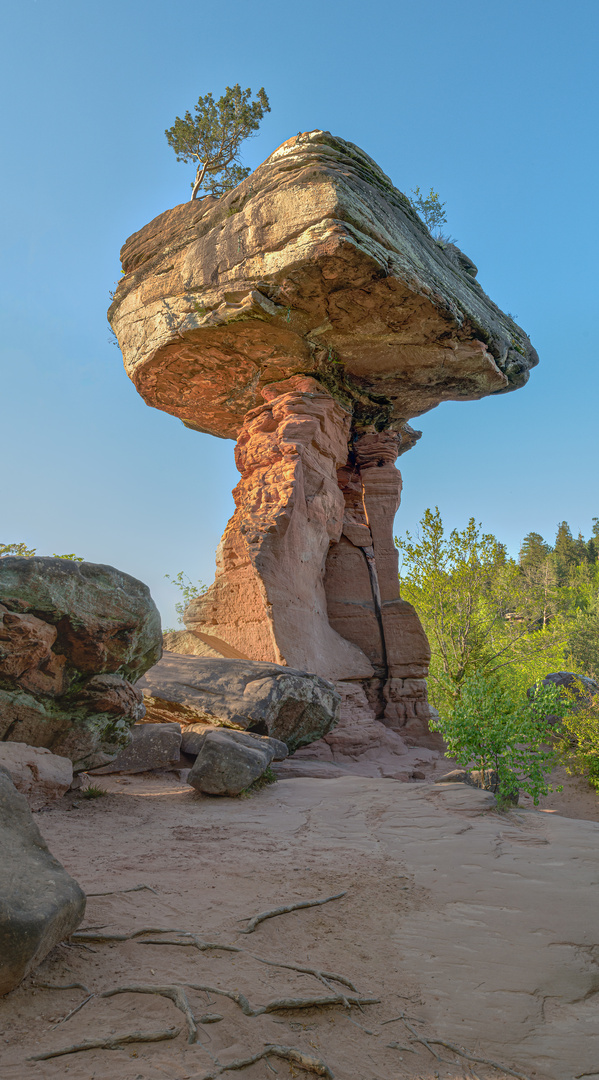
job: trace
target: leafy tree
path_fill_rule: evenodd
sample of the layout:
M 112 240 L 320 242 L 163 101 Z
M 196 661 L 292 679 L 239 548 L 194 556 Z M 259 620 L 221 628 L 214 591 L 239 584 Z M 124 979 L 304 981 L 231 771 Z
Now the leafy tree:
M 411 190 L 414 197 L 409 200 L 413 208 L 419 215 L 429 231 L 439 230 L 437 238 L 442 239 L 441 228 L 447 224 L 447 218 L 444 210 L 445 204 L 441 202 L 438 193 L 431 188 L 428 196 L 424 197 L 419 187 Z
M 21 543 L 5 544 L 0 544 L 0 557 L 11 555 L 16 556 L 32 557 L 36 555 L 36 549 L 29 549 L 22 541 Z M 68 554 L 61 554 L 53 553 L 52 557 L 65 559 L 80 562 L 85 560 L 81 557 L 77 557 L 74 553 Z
M 560 733 L 561 741 L 560 745 L 561 757 L 569 773 L 585 776 L 590 785 L 599 792 L 599 693 L 590 697 L 584 686 L 579 689 L 578 699 L 562 721 Z
M 201 190 L 219 196 L 236 186 L 249 174 L 250 169 L 240 166 L 240 148 L 243 141 L 257 132 L 265 112 L 270 112 L 269 100 L 263 87 L 252 102 L 252 89 L 242 90 L 239 83 L 232 87 L 226 87 L 225 94 L 215 102 L 211 92 L 199 98 L 194 110 L 194 117 L 188 110 L 183 118 L 176 117 L 174 125 L 165 131 L 167 140 L 181 162 L 195 162 L 196 174 L 192 187 L 191 200 L 195 199 Z
M 180 590 L 183 599 L 174 606 L 179 618 L 180 625 L 184 623 L 183 615 L 187 607 L 192 600 L 204 594 L 207 590 L 207 586 L 201 581 L 194 583 L 182 570 L 174 577 L 168 574 L 163 575 L 169 580 Z
M 543 622 L 545 596 L 542 588 L 532 586 L 515 562 L 507 556 L 504 546 L 492 534 L 484 534 L 472 517 L 464 531 L 453 530 L 446 538 L 439 510 L 428 509 L 420 523 L 419 537 L 415 539 L 408 533 L 395 541 L 403 556 L 400 574 L 402 595 L 414 605 L 422 619 L 432 650 L 429 687 L 433 704 L 443 712 L 449 711 L 460 696 L 463 683 L 476 674 L 491 676 L 502 672 L 520 686 L 533 684 L 549 670 L 558 670 L 563 662 L 564 636 L 558 623 Z
M 480 769 L 484 773 L 491 769 L 496 776 L 492 787 L 501 804 L 509 803 L 520 789 L 532 796 L 534 804 L 550 790 L 546 778 L 558 762 L 559 752 L 553 741 L 553 731 L 545 717 L 549 715 L 563 717 L 569 706 L 556 685 L 543 687 L 539 682 L 529 700 L 524 694 L 519 700 L 497 676 L 486 677 L 478 672 L 464 681 L 459 698 L 455 700 L 452 710 L 432 726 L 441 732 L 447 744 L 449 754 L 465 767 Z
M 545 560 L 547 556 L 551 551 L 550 545 L 546 543 L 541 535 L 536 532 L 530 532 L 523 539 L 519 555 L 519 565 L 523 567 L 532 565 L 536 566 Z

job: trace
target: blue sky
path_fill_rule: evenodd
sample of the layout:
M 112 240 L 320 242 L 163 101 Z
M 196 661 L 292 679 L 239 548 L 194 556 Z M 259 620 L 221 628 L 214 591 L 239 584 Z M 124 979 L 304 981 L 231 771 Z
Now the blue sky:
M 522 535 L 533 529 L 552 539 L 560 519 L 589 536 L 592 516 L 599 516 L 599 358 L 596 338 L 599 6 L 595 0 L 409 0 L 379 0 L 372 6 L 350 0 L 302 0 L 301 4 L 260 5 L 231 0 L 223 7 L 197 0 L 101 0 L 12 0 L 3 8 L 1 232 L 0 287 L 0 426 L 4 466 L 0 475 L 0 542 L 23 540 L 43 554 L 74 551 L 90 560 L 110 563 L 147 581 L 168 625 L 175 625 L 175 591 L 163 576 L 184 569 L 192 578 L 212 581 L 215 548 L 233 507 L 230 492 L 236 481 L 232 443 L 193 433 L 171 417 L 145 406 L 124 374 L 119 351 L 110 342 L 104 314 L 120 270 L 118 252 L 127 237 L 156 215 L 188 198 L 192 167 L 177 163 L 163 130 L 210 89 L 218 96 L 227 84 L 267 88 L 272 108 L 256 138 L 246 144 L 245 162 L 253 167 L 296 131 L 323 127 L 364 147 L 402 190 L 434 187 L 445 201 L 450 232 L 478 266 L 482 287 L 525 328 L 542 358 L 526 389 L 475 403 L 444 404 L 414 423 L 425 433 L 417 447 L 401 460 L 405 491 L 396 529 L 414 529 L 426 506 L 438 504 L 447 525 L 461 527 L 472 514 L 516 552 Z

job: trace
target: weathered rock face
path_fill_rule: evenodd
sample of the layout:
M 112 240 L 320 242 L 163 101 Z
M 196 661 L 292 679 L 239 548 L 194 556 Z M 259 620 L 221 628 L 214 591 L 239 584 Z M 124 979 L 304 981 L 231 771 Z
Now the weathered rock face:
M 56 754 L 70 758 L 78 769 L 103 764 L 129 741 L 129 727 L 144 714 L 142 694 L 131 685 L 161 656 L 160 618 L 146 585 L 112 567 L 55 558 L 3 557 L 0 561 L 0 739 L 48 748 Z
M 82 920 L 85 910 L 85 895 L 77 884 L 51 854 L 34 821 L 25 797 L 17 791 L 7 771 L 0 766 L 0 997 L 15 988 L 44 958 L 53 947 L 74 931 Z
M 30 807 L 36 809 L 55 799 L 60 798 L 69 790 L 73 779 L 73 768 L 71 759 L 53 754 L 48 749 L 41 747 L 32 747 L 22 743 L 0 741 L 0 766 L 7 770 L 17 790 L 26 796 Z
M 324 736 L 334 727 L 338 717 L 340 697 L 331 684 L 315 675 L 268 663 L 167 654 L 136 685 L 154 701 L 161 701 L 164 717 L 169 701 L 175 705 L 173 720 L 195 720 L 254 731 L 285 742 L 291 752 Z
M 179 765 L 181 745 L 181 728 L 177 722 L 138 724 L 131 729 L 131 741 L 109 764 L 93 770 L 94 776 L 121 772 L 134 774 L 151 770 L 172 768 Z
M 242 477 L 234 493 L 236 508 L 219 548 L 215 583 L 186 610 L 187 640 L 179 647 L 197 653 L 200 635 L 226 643 L 243 656 L 315 672 L 330 680 L 362 680 L 374 715 L 412 741 L 428 740 L 426 687 L 429 647 L 414 609 L 400 599 L 392 528 L 402 482 L 394 462 L 419 436 L 406 422 L 446 400 L 473 399 L 522 387 L 538 357 L 523 331 L 486 296 L 476 280 L 476 268 L 455 246 L 435 243 L 405 198 L 367 155 L 354 145 L 318 130 L 287 141 L 240 186 L 219 200 L 208 198 L 169 210 L 130 238 L 121 252 L 124 273 L 109 314 L 123 352 L 127 372 L 148 404 L 176 415 L 190 428 L 237 440 L 236 461 Z

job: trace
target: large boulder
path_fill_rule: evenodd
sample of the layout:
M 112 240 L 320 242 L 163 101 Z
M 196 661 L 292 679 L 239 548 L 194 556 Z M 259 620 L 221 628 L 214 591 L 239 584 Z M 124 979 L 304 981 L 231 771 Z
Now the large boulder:
M 181 706 L 186 707 L 186 718 L 219 726 L 235 727 L 270 736 L 285 742 L 290 752 L 321 738 L 333 728 L 337 720 L 340 696 L 331 684 L 315 675 L 274 664 L 231 659 L 216 659 L 167 653 L 137 684 L 137 688 L 162 704 L 163 716 L 167 716 L 168 702 L 174 703 L 173 719 L 182 720 Z
M 4 995 L 17 986 L 27 974 L 39 964 L 53 947 L 72 933 L 80 923 L 85 911 L 86 896 L 77 883 L 51 854 L 34 821 L 25 797 L 17 791 L 7 771 L 0 766 L 0 995 Z
M 542 687 L 553 686 L 565 690 L 570 699 L 574 712 L 578 712 L 581 708 L 590 706 L 595 698 L 599 695 L 599 684 L 591 678 L 567 671 L 549 673 L 542 681 Z M 552 725 L 556 725 L 560 718 L 556 715 L 549 714 L 545 719 Z M 534 686 L 527 691 L 529 698 L 534 694 Z
M 200 736 L 196 745 L 197 758 L 187 778 L 188 784 L 204 794 L 234 796 L 247 789 L 262 776 L 273 760 L 280 760 L 287 754 L 282 752 L 281 744 L 278 740 L 228 729 L 212 730 Z
M 73 778 L 73 765 L 69 758 L 53 754 L 47 748 L 41 747 L 32 747 L 22 743 L 2 741 L 0 745 L 0 765 L 8 771 L 17 790 L 26 796 L 30 807 L 38 809 L 49 801 L 62 797 L 70 788 Z
M 143 700 L 132 684 L 161 657 L 161 619 L 145 584 L 110 566 L 55 558 L 5 557 L 0 560 L 0 739 L 28 743 L 70 758 L 77 770 L 107 763 L 129 740 L 129 726 L 144 715 Z

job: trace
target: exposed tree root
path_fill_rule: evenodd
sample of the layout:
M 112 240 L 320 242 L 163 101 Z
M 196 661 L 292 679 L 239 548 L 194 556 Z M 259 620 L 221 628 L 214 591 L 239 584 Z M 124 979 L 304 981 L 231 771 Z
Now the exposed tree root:
M 489 1059 L 472 1054 L 460 1048 L 456 1045 L 441 1039 L 435 1038 L 429 1038 L 429 1042 L 434 1044 L 441 1045 L 469 1061 L 481 1064 L 485 1064 L 509 1076 L 516 1078 L 516 1080 L 530 1080 L 523 1074 L 515 1071 L 499 1063 Z
M 224 1072 L 243 1069 L 271 1055 L 276 1056 L 298 1065 L 307 1071 L 330 1080 L 334 1080 L 334 1074 L 322 1060 L 308 1056 L 295 1048 L 283 1046 L 276 1044 L 267 1044 L 262 1052 L 244 1059 L 237 1059 L 226 1065 L 220 1065 L 214 1070 L 203 1075 L 202 1080 L 214 1080 Z
M 33 984 L 35 988 L 41 988 L 53 990 L 59 990 L 80 989 L 89 995 L 91 992 L 88 987 L 81 983 L 75 982 L 68 984 L 53 984 L 36 982 Z
M 83 1051 L 98 1049 L 117 1049 L 126 1044 L 144 1042 L 155 1042 L 173 1039 L 179 1035 L 181 1028 L 172 1028 L 170 1029 L 144 1033 L 139 1031 L 120 1033 L 105 1039 L 89 1040 L 68 1046 L 59 1050 L 43 1053 L 27 1058 L 28 1061 L 40 1061 Z
M 226 990 L 203 984 L 186 983 L 181 985 L 175 984 L 164 986 L 156 986 L 145 984 L 133 984 L 112 989 L 97 995 L 106 998 L 125 993 L 135 993 L 156 994 L 170 999 L 184 1014 L 188 1027 L 188 1043 L 195 1043 L 198 1038 L 197 1024 L 184 990 L 189 989 L 225 997 L 235 1002 L 246 1016 L 255 1017 L 271 1012 L 330 1006 L 341 1004 L 346 1000 L 349 1006 L 354 1005 L 377 1004 L 381 999 L 356 995 L 343 999 L 337 994 L 325 997 L 287 998 L 275 999 L 263 1006 L 253 1007 L 246 996 L 238 991 Z
M 247 934 L 252 933 L 260 923 L 268 919 L 297 910 L 311 907 L 320 906 L 333 900 L 338 899 L 346 895 L 346 890 L 323 899 L 308 901 L 303 901 L 284 906 L 281 906 L 258 914 L 250 919 L 246 928 L 240 931 L 240 933 Z
M 156 895 L 158 895 L 157 891 L 148 885 L 144 884 L 140 884 L 133 887 L 122 889 L 111 890 L 99 892 L 87 893 L 87 897 L 98 897 L 135 892 L 145 890 L 150 891 Z
M 173 1003 L 183 1014 L 187 1023 L 188 1035 L 188 1043 L 193 1044 L 197 1042 L 199 1037 L 196 1021 L 183 986 L 175 985 L 153 986 L 137 984 L 105 991 L 99 997 L 108 998 L 123 993 L 155 994 L 170 999 Z
M 145 928 L 125 934 L 104 934 L 99 932 L 99 929 L 90 928 L 80 931 L 76 931 L 70 935 L 69 941 L 75 943 L 90 941 L 99 942 L 121 942 L 131 940 L 137 937 L 148 934 L 164 934 L 168 933 L 173 934 L 184 935 L 188 932 L 179 929 Z

